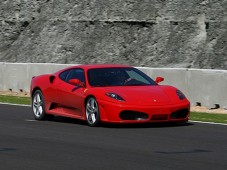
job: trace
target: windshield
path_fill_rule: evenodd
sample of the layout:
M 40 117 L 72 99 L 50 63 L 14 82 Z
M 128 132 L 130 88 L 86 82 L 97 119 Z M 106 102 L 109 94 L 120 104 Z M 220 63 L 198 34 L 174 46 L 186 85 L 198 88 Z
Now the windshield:
M 149 77 L 145 74 L 139 70 L 135 68 L 130 68 L 132 67 L 128 68 L 101 68 L 89 69 L 88 72 L 88 80 L 90 85 L 93 86 L 118 86 L 135 86 L 152 85 L 156 85 L 156 83 Z

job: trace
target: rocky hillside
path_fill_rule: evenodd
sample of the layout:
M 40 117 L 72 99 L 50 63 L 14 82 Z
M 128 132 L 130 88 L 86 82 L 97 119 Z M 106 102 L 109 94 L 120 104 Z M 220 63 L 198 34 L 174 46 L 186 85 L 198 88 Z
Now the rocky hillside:
M 227 0 L 31 0 L 0 0 L 0 62 L 44 62 L 67 63 L 119 63 L 128 64 L 136 66 L 161 67 L 207 68 L 218 69 L 227 69 Z

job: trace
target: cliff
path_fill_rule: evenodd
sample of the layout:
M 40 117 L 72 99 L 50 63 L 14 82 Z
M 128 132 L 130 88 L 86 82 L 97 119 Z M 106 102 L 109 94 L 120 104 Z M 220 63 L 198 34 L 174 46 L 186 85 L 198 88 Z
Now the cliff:
M 119 63 L 137 66 L 160 67 L 208 68 L 217 69 L 227 69 L 227 0 L 135 0 L 36 0 L 32 1 L 24 0 L 0 0 L 0 62 L 43 62 L 66 63 Z

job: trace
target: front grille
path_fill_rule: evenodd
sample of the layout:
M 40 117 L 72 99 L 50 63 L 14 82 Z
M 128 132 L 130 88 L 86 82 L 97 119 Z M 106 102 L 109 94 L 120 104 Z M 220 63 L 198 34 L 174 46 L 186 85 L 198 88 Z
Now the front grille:
M 120 114 L 120 118 L 123 120 L 144 120 L 148 119 L 149 116 L 145 113 L 141 112 L 134 111 L 130 111 L 126 110 L 127 111 L 122 111 Z
M 173 119 L 182 119 L 187 117 L 189 112 L 189 110 L 187 109 L 182 109 L 177 111 L 176 111 L 172 113 L 171 112 L 170 118 Z
M 163 120 L 168 120 L 168 115 L 166 114 L 156 114 L 152 115 L 152 116 L 151 120 L 154 121 L 163 121 L 161 120 L 165 121 Z

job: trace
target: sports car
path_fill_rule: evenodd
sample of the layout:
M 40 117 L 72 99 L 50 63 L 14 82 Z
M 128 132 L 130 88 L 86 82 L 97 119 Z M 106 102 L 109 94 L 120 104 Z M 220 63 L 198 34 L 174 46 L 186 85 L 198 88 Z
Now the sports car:
M 118 123 L 131 123 L 154 122 L 185 122 L 189 120 L 190 107 L 190 103 L 184 94 L 178 89 L 172 86 L 162 85 L 158 84 L 165 79 L 159 76 L 154 80 L 141 71 L 133 67 L 124 65 L 114 64 L 95 64 L 93 65 L 81 65 L 69 67 L 52 74 L 41 75 L 32 78 L 31 82 L 30 91 L 32 102 L 32 107 L 34 118 L 37 120 L 47 119 L 55 115 L 85 120 L 89 126 L 98 126 L 101 122 Z

